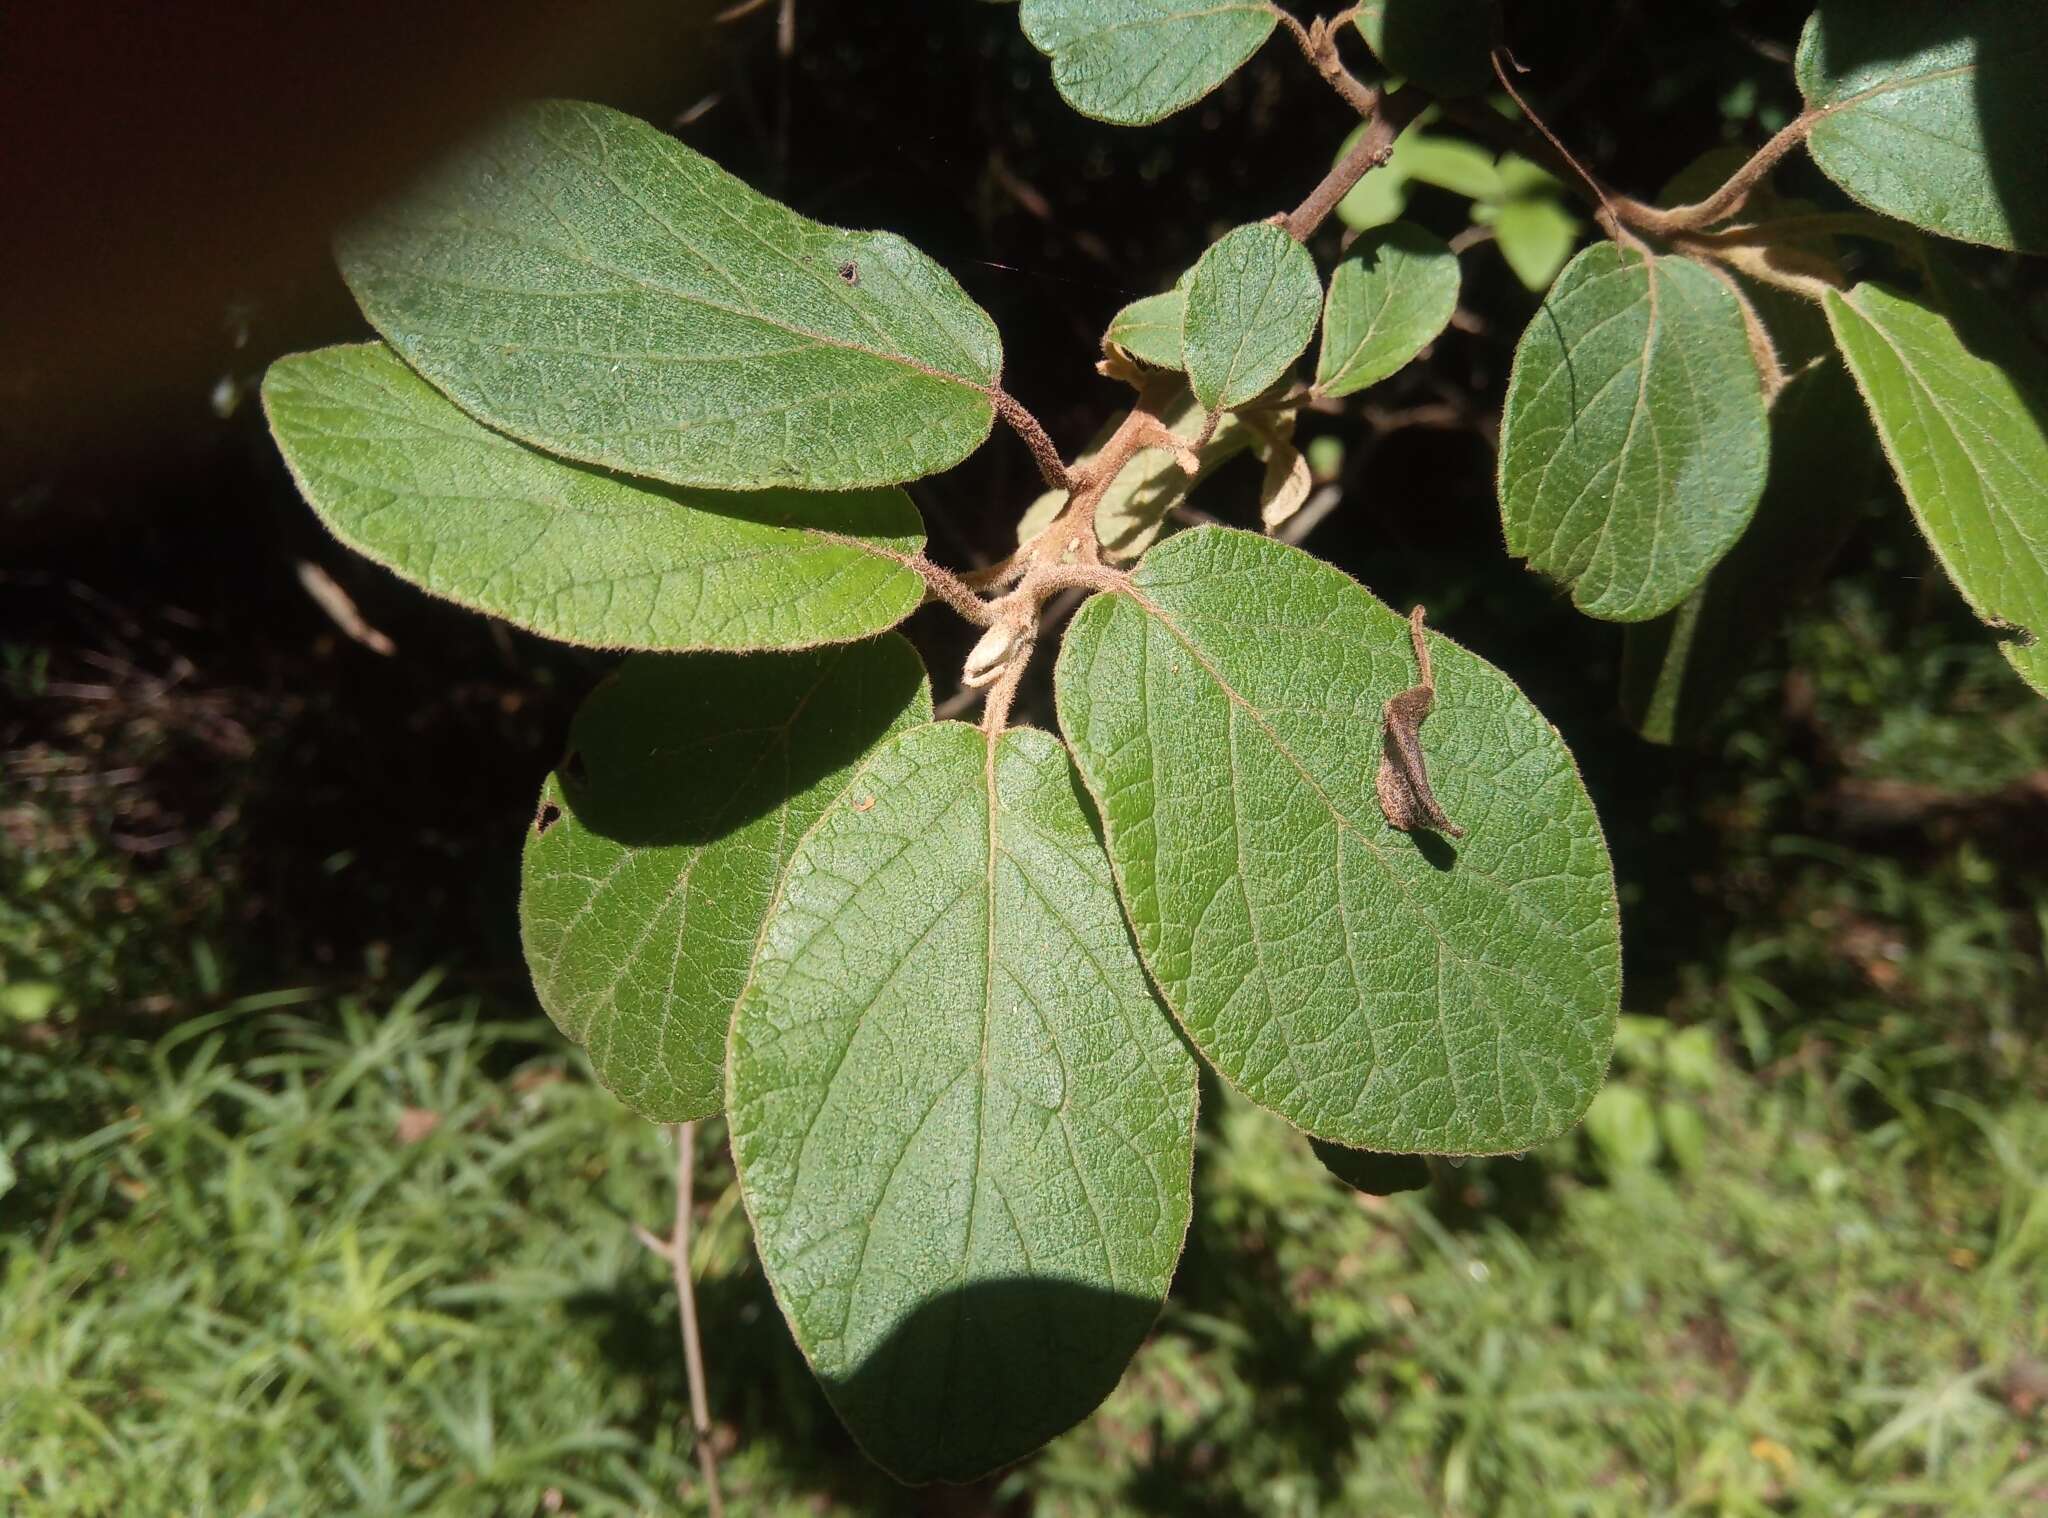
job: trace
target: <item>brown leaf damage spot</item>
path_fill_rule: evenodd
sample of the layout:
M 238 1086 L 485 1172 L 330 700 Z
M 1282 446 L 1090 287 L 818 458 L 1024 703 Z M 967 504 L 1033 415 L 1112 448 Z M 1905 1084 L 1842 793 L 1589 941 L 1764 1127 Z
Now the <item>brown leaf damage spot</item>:
M 1464 829 L 1451 822 L 1436 799 L 1430 786 L 1419 734 L 1420 726 L 1433 710 L 1435 695 L 1433 673 L 1423 628 L 1425 608 L 1417 604 L 1410 615 L 1409 628 L 1419 670 L 1419 684 L 1400 693 L 1386 703 L 1381 761 L 1376 782 L 1379 803 L 1390 826 L 1405 831 L 1428 828 L 1455 838 L 1464 836 Z
M 562 815 L 562 807 L 551 801 L 542 803 L 535 820 L 535 836 L 542 836 L 558 822 Z

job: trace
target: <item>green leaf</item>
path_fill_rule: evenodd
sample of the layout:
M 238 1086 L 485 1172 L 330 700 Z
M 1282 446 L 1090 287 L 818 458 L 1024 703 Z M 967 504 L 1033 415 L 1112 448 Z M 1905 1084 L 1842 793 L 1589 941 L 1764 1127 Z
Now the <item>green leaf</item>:
M 1279 379 L 1310 342 L 1320 316 L 1323 291 L 1309 252 L 1276 225 L 1258 223 L 1236 228 L 1208 248 L 1184 280 L 1185 312 L 1181 346 L 1193 394 L 1210 410 L 1230 408 L 1253 399 Z
M 1656 1163 L 1662 1148 L 1655 1112 L 1645 1095 L 1626 1084 L 1612 1083 L 1600 1092 L 1585 1115 L 1585 1132 L 1610 1175 L 1650 1168 Z
M 2024 637 L 2003 642 L 2000 649 L 2031 687 L 2048 696 L 2048 518 L 2048 388 L 2023 387 L 2011 369 L 1972 352 L 1945 315 L 1918 299 L 1868 283 L 1824 297 L 1829 323 L 1878 429 L 1879 437 L 1917 522 L 1965 599 L 1978 616 L 1994 626 L 2019 629 Z
M 1327 396 L 1341 396 L 1360 390 L 1399 371 L 1444 330 L 1456 306 L 1460 285 L 1459 260 L 1438 237 L 1410 224 L 1399 223 L 1360 237 L 1332 273 L 1323 320 L 1323 339 L 1317 367 L 1316 387 Z
M 1735 542 L 1754 512 L 1767 473 L 1766 406 L 1736 295 L 1719 278 L 1687 259 L 1626 253 L 1605 241 L 1580 253 L 1564 271 L 1518 345 L 1503 417 L 1498 479 L 1508 548 L 1538 571 L 1570 586 L 1574 603 L 1589 615 L 1617 621 L 1647 620 L 1676 606 Z
M 1226 414 L 1200 456 L 1198 473 L 1191 478 L 1182 469 L 1174 452 L 1159 447 L 1136 451 L 1099 500 L 1096 516 L 1099 543 L 1107 559 L 1122 563 L 1136 559 L 1160 537 L 1170 511 L 1228 460 L 1261 444 L 1253 429 L 1235 414 Z M 1031 541 L 1054 520 L 1068 499 L 1068 492 L 1054 488 L 1037 497 L 1016 526 L 1019 547 Z M 1191 439 L 1200 435 L 1208 415 L 1191 396 L 1184 394 L 1161 410 L 1159 420 L 1178 437 Z M 1113 422 L 1104 427 L 1075 462 L 1077 467 L 1091 464 L 1116 426 Z
M 840 796 L 866 755 L 894 734 L 931 720 L 930 692 L 916 651 L 893 633 L 869 642 L 783 655 L 644 655 L 630 658 L 586 701 L 571 727 L 568 759 L 543 787 L 524 850 L 520 915 L 527 962 L 542 1006 L 570 1038 L 586 1046 L 600 1080 L 625 1104 L 656 1122 L 709 1116 L 721 1106 L 726 1035 L 771 897 L 798 837 Z
M 1259 0 L 1023 0 L 1019 18 L 1026 36 L 1037 49 L 1051 58 L 1055 85 L 1063 98 L 1081 114 L 1121 125 L 1146 125 L 1191 105 L 1215 89 L 1254 53 L 1278 23 L 1273 8 Z
M 1355 9 L 1354 22 L 1370 49 L 1389 73 L 1416 82 L 1434 95 L 1451 98 L 1492 88 L 1494 81 L 1491 59 L 1493 6 L 1490 0 L 1366 0 Z
M 324 349 L 278 360 L 265 377 L 262 397 L 274 436 L 305 498 L 340 541 L 431 593 L 492 614 L 546 636 L 588 645 L 676 650 L 785 648 L 864 637 L 900 621 L 921 603 L 924 582 L 907 561 L 924 546 L 917 513 L 902 491 L 716 493 L 634 481 L 547 456 L 482 426 L 427 384 L 380 343 Z
M 1800 41 L 1795 70 L 1809 110 L 1823 112 L 1806 141 L 1814 160 L 1845 192 L 1870 207 L 1946 236 L 2008 249 L 2048 252 L 2048 114 L 2041 110 L 2040 85 L 2048 69 L 2048 7 L 2035 0 L 1967 0 L 1936 6 L 1921 0 L 1822 0 Z
M 1606 1065 L 1619 998 L 1618 922 L 1610 862 L 1589 800 L 1558 734 L 1498 670 L 1431 633 L 1437 704 L 1420 733 L 1435 794 L 1468 831 L 1461 844 L 1390 828 L 1374 793 L 1384 703 L 1417 682 L 1407 623 L 1340 572 L 1285 544 L 1230 529 L 1196 528 L 1160 543 L 1134 570 L 1130 592 L 1095 596 L 1071 624 L 1056 669 L 1057 706 L 1081 773 L 1102 811 L 1108 850 L 1138 944 L 1155 982 L 1199 1049 L 1245 1094 L 1319 1138 L 1388 1152 L 1514 1152 L 1565 1131 L 1593 1096 Z
M 990 431 L 1002 355 L 994 324 L 947 273 L 897 236 L 827 228 L 761 195 L 652 126 L 599 105 L 554 101 L 525 107 L 461 150 L 407 194 L 346 231 L 336 246 L 343 274 L 373 325 L 422 374 L 480 420 L 552 453 L 673 483 L 727 489 L 803 486 L 837 489 L 898 482 L 947 468 L 974 450 Z
M 1491 217 L 1496 242 L 1511 270 L 1527 289 L 1538 292 L 1548 289 L 1569 258 L 1583 226 L 1556 198 L 1530 195 L 1513 198 L 1501 204 Z
M 1353 1189 L 1370 1195 L 1383 1196 L 1427 1188 L 1430 1179 L 1428 1164 L 1420 1155 L 1388 1154 L 1342 1146 L 1313 1138 L 1310 1142 L 1314 1154 L 1332 1176 Z
M 1624 645 L 1621 702 L 1624 713 L 1645 739 L 1669 745 L 1699 738 L 1736 683 L 1774 633 L 1785 609 L 1817 585 L 1852 529 L 1875 481 L 1876 454 L 1853 386 L 1839 361 L 1831 361 L 1795 376 L 1772 405 L 1769 478 L 1755 518 L 1732 550 L 1675 610 L 1653 621 L 1629 626 Z
M 1146 985 L 1065 752 L 1047 733 L 1014 729 L 996 740 L 950 722 L 908 731 L 875 756 L 848 794 L 798 844 L 733 1026 L 728 1103 L 734 1153 L 761 1260 L 798 1341 L 847 1426 L 868 1454 L 903 1480 L 967 1480 L 1018 1458 L 1087 1414 L 1110 1389 L 1159 1312 L 1189 1218 L 1196 1066 Z
M 1181 332 L 1184 319 L 1184 299 L 1182 290 L 1177 289 L 1141 299 L 1126 306 L 1113 318 L 1105 337 L 1105 345 L 1114 345 L 1138 360 L 1159 368 L 1177 370 L 1182 368 Z

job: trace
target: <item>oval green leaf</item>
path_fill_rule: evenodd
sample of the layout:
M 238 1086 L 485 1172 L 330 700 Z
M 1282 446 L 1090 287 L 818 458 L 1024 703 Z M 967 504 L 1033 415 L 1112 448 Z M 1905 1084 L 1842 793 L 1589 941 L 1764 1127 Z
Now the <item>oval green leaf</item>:
M 628 1107 L 655 1121 L 681 1121 L 711 1115 L 721 1106 L 727 1032 L 767 909 L 795 841 L 839 797 L 866 756 L 890 736 L 931 720 L 930 690 L 915 650 L 892 633 L 875 641 L 782 655 L 644 655 L 631 658 L 586 701 L 571 727 L 569 757 L 544 786 L 524 847 L 520 917 L 526 958 L 540 1002 L 564 1033 L 586 1047 L 599 1079 Z
M 1015 729 L 997 740 L 950 722 L 909 731 L 875 756 L 841 802 L 798 844 L 732 1030 L 728 1101 L 733 1147 L 761 1261 L 797 1339 L 847 1426 L 871 1457 L 906 1481 L 966 1480 L 1018 1458 L 1087 1414 L 1111 1389 L 1160 1309 L 1189 1220 L 1196 1065 L 1146 984 L 1064 749 L 1046 733 Z
M 2048 696 L 2048 473 L 2048 389 L 2023 388 L 2013 369 L 1972 352 L 1945 315 L 1920 300 L 1868 283 L 1824 297 L 1828 321 L 1876 425 L 1880 440 L 1919 525 L 1969 606 L 1986 622 L 2023 633 L 2000 644 L 2005 656 L 2033 689 Z
M 1498 483 L 1508 548 L 1536 570 L 1569 586 L 1575 605 L 1590 615 L 1616 621 L 1646 620 L 1673 608 L 1732 546 L 1754 513 L 1766 476 L 1768 449 L 1765 399 L 1736 295 L 1723 281 L 1688 259 L 1640 255 L 1604 242 L 1579 254 L 1566 268 L 1519 342 L 1503 414 Z
M 1459 843 L 1389 827 L 1374 792 L 1385 701 L 1417 683 L 1407 623 L 1342 573 L 1285 544 L 1230 529 L 1196 528 L 1162 542 L 1133 571 L 1131 592 L 1096 596 L 1071 624 L 1056 669 L 1057 706 L 1081 773 L 1100 806 L 1121 896 L 1152 977 L 1198 1047 L 1237 1088 L 1318 1138 L 1387 1152 L 1515 1152 L 1565 1131 L 1599 1088 L 1613 1035 L 1621 987 L 1617 907 L 1608 855 L 1593 809 L 1561 738 L 1501 672 L 1432 633 L 1436 710 L 1420 727 L 1430 781 L 1445 810 L 1468 830 Z
M 1492 0 L 1367 0 L 1353 8 L 1353 22 L 1387 72 L 1419 84 L 1433 95 L 1448 98 L 1493 88 L 1494 79 L 1492 67 L 1493 11 Z
M 866 637 L 903 619 L 921 603 L 924 582 L 908 562 L 924 544 L 917 511 L 899 489 L 830 493 L 774 491 L 734 495 L 638 482 L 548 456 L 482 426 L 419 377 L 380 343 L 324 349 L 281 359 L 270 367 L 261 392 L 273 434 L 305 498 L 339 540 L 421 588 L 549 637 L 586 645 L 667 650 L 789 648 Z
M 1876 209 L 1948 237 L 2009 249 L 2048 252 L 2048 114 L 2041 109 L 2041 80 L 2048 71 L 2048 7 L 2035 0 L 1973 0 L 1934 6 L 1919 0 L 1823 0 L 1804 30 L 1795 69 L 1810 112 L 1820 113 L 1806 141 L 1814 160 L 1849 196 Z
M 1273 9 L 1261 0 L 1023 0 L 1019 17 L 1027 39 L 1051 60 L 1055 87 L 1075 111 L 1122 126 L 1149 124 L 1195 103 L 1216 88 L 1257 50 L 1278 22 Z
M 1113 319 L 1105 336 L 1105 346 L 1113 345 L 1140 361 L 1158 368 L 1177 370 L 1182 368 L 1181 332 L 1184 320 L 1184 298 L 1182 290 L 1176 289 L 1131 303 L 1121 309 Z
M 1320 316 L 1323 291 L 1308 251 L 1276 225 L 1256 223 L 1237 228 L 1210 246 L 1185 278 L 1182 353 L 1191 388 L 1204 407 L 1212 411 L 1244 404 L 1275 383 L 1309 344 Z
M 1323 320 L 1323 334 L 1315 381 L 1324 395 L 1341 397 L 1372 385 L 1403 368 L 1445 329 L 1456 307 L 1460 286 L 1459 260 L 1442 240 L 1410 223 L 1397 223 L 1359 237 L 1331 275 Z
M 897 236 L 825 227 L 761 195 L 650 125 L 599 105 L 557 101 L 526 106 L 462 149 L 412 190 L 348 230 L 336 244 L 343 275 L 372 323 L 405 359 L 473 416 L 551 453 L 680 484 L 733 490 L 799 485 L 835 489 L 894 483 L 948 468 L 979 446 L 991 428 L 1002 353 L 994 324 L 945 271 Z

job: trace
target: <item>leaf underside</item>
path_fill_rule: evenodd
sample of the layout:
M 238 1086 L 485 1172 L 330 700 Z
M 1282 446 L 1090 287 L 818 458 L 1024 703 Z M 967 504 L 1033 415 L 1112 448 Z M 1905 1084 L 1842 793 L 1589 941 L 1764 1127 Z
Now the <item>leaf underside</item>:
M 1566 268 L 1518 344 L 1503 415 L 1498 485 L 1508 548 L 1536 570 L 1569 586 L 1575 606 L 1590 615 L 1616 621 L 1642 621 L 1674 608 L 1733 544 L 1753 514 L 1765 480 L 1768 450 L 1765 401 L 1737 297 L 1717 277 L 1685 258 L 1643 256 L 1603 242 L 1580 253 Z
M 1921 300 L 1869 283 L 1824 297 L 1828 320 L 1878 429 L 1878 434 L 1917 522 L 1965 600 L 1984 621 L 2019 631 L 2000 645 L 2006 657 L 2034 690 L 2048 696 L 2048 512 L 2048 388 L 2021 384 L 2012 368 L 1972 352 L 1944 314 Z
M 1256 51 L 1278 22 L 1271 8 L 1257 0 L 1023 0 L 1019 17 L 1027 39 L 1051 59 L 1055 86 L 1075 111 L 1120 125 L 1146 125 L 1195 103 L 1218 86 Z
M 1313 336 L 1321 314 L 1323 291 L 1309 252 L 1277 225 L 1257 223 L 1237 228 L 1210 246 L 1185 278 L 1182 356 L 1192 391 L 1204 407 L 1213 410 L 1235 407 L 1253 399 L 1283 376 Z
M 840 489 L 899 482 L 950 467 L 981 444 L 991 427 L 1002 352 L 994 324 L 945 271 L 897 236 L 825 227 L 765 197 L 650 125 L 601 106 L 556 100 L 524 107 L 463 148 L 405 195 L 344 232 L 336 247 L 343 274 L 371 322 L 411 365 L 477 418 L 551 453 L 674 483 L 724 489 L 800 486 Z
M 1189 1221 L 1196 1066 L 1146 984 L 1064 750 L 1046 733 L 1013 729 L 994 742 L 960 723 L 914 728 L 877 753 L 840 802 L 798 844 L 732 1030 L 728 1105 L 736 1160 L 761 1259 L 798 1341 L 847 1426 L 870 1456 L 903 1480 L 967 1480 L 1015 1459 L 1087 1414 L 1111 1388 L 1158 1312 Z
M 681 1121 L 711 1115 L 721 1106 L 727 1031 L 769 902 L 796 840 L 842 792 L 866 754 L 895 734 L 930 720 L 930 691 L 916 652 L 892 633 L 869 642 L 783 655 L 639 655 L 628 660 L 586 702 L 571 727 L 569 759 L 545 782 L 524 849 L 520 914 L 525 955 L 542 1006 L 570 1038 L 586 1046 L 598 1077 L 626 1106 L 655 1121 Z
M 868 636 L 900 621 L 922 602 L 923 581 L 906 562 L 925 542 L 915 508 L 901 491 L 732 493 L 693 490 L 625 478 L 548 456 L 480 425 L 420 378 L 380 343 L 291 355 L 271 365 L 262 396 L 274 436 L 306 499 L 339 540 L 417 586 L 546 636 L 587 645 L 667 650 L 788 648 Z
M 1823 0 L 1803 33 L 1795 67 L 1809 110 L 1825 110 L 1806 141 L 1815 163 L 1856 200 L 1930 231 L 1966 241 L 2031 252 L 2048 251 L 2048 114 L 2041 109 L 2041 82 L 2048 69 L 2048 7 L 2035 0 L 1971 0 L 1934 6 L 1919 0 Z
M 1097 595 L 1074 620 L 1060 654 L 1055 684 L 1061 721 L 1100 813 L 1120 892 L 1152 978 L 1201 1052 L 1245 1094 L 1319 1138 L 1392 1152 L 1511 1152 L 1564 1132 L 1586 1106 L 1604 1073 L 1620 992 L 1618 928 L 1610 864 L 1591 804 L 1560 738 L 1501 673 L 1432 633 L 1437 709 L 1420 734 L 1435 792 L 1469 835 L 1459 843 L 1389 827 L 1374 792 L 1383 703 L 1416 680 L 1407 623 L 1340 572 L 1269 538 L 1201 527 L 1162 542 L 1135 569 L 1131 593 Z

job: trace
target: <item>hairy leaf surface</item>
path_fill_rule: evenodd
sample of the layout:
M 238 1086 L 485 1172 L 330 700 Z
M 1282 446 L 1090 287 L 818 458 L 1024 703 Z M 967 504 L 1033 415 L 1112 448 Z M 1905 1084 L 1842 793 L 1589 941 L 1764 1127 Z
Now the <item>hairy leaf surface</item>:
M 545 784 L 525 842 L 520 921 L 527 962 L 542 1006 L 569 1037 L 586 1046 L 599 1079 L 630 1108 L 655 1121 L 680 1121 L 714 1114 L 721 1106 L 727 1032 L 771 898 L 797 838 L 839 797 L 863 759 L 890 736 L 931 719 L 930 691 L 915 650 L 894 633 L 869 642 L 783 655 L 641 655 L 630 659 L 585 702 L 571 728 L 569 758 Z
M 1972 352 L 1946 316 L 1923 301 L 1869 283 L 1824 298 L 1829 322 L 1876 424 L 1881 442 L 1919 525 L 1966 601 L 1986 622 L 2020 632 L 2000 645 L 2007 658 L 2033 689 L 2048 696 L 2048 503 L 2048 390 L 2022 384 L 2012 369 Z
M 1282 376 L 1311 340 L 1321 313 L 1323 290 L 1308 251 L 1276 225 L 1257 223 L 1236 228 L 1208 248 L 1185 278 L 1182 353 L 1191 388 L 1199 401 L 1210 410 L 1233 407 L 1254 398 Z
M 924 547 L 919 515 L 902 491 L 724 493 L 633 480 L 548 456 L 480 425 L 378 343 L 324 349 L 278 360 L 266 375 L 262 394 L 273 434 L 305 497 L 340 541 L 428 591 L 551 637 L 588 645 L 668 650 L 789 648 L 868 636 L 901 620 L 921 603 L 924 581 L 905 561 Z
M 1570 586 L 1574 604 L 1590 615 L 1618 621 L 1645 620 L 1675 607 L 1733 544 L 1754 513 L 1765 480 L 1768 450 L 1765 400 L 1739 305 L 1729 286 L 1689 259 L 1645 256 L 1601 242 L 1569 263 L 1518 344 L 1503 416 L 1498 482 L 1508 548 L 1537 570 Z
M 1088 1413 L 1112 1387 L 1164 1300 L 1189 1217 L 1196 1066 L 1144 980 L 1066 753 L 1049 734 L 1022 728 L 991 742 L 977 730 L 952 722 L 911 730 L 883 750 L 796 849 L 732 1031 L 728 1104 L 735 1156 L 761 1259 L 799 1343 L 851 1431 L 871 1456 L 904 1480 L 968 1479 L 1021 1456 Z
M 1113 319 L 1106 335 L 1106 341 L 1147 364 L 1160 368 L 1177 370 L 1183 367 L 1181 336 L 1184 319 L 1184 294 L 1179 288 L 1157 295 L 1143 298 L 1122 308 Z
M 2048 112 L 2042 111 L 2041 82 L 2048 73 L 2048 7 L 2035 0 L 1968 0 L 1934 6 L 1919 0 L 1822 0 L 1802 35 L 1795 70 L 1809 109 L 1824 112 L 1807 139 L 1818 166 L 1856 200 L 1928 230 L 1958 239 L 2010 249 L 2048 252 Z
M 348 230 L 337 243 L 342 272 L 372 323 L 405 359 L 475 417 L 552 453 L 675 483 L 726 489 L 808 486 L 836 489 L 892 483 L 946 469 L 974 450 L 990 431 L 1002 355 L 994 324 L 947 273 L 896 235 L 825 227 L 761 195 L 650 125 L 599 105 L 557 101 L 526 106 L 465 146 L 412 190 Z
M 1081 114 L 1122 125 L 1144 125 L 1180 110 L 1209 94 L 1254 53 L 1278 23 L 1272 8 L 1258 0 L 1022 0 L 1020 20 L 1028 40 L 1051 58 L 1054 82 L 1062 97 Z
M 1370 386 L 1400 370 L 1443 331 L 1455 309 L 1460 286 L 1459 260 L 1439 238 L 1409 223 L 1399 223 L 1360 236 L 1332 273 L 1326 303 L 1316 385 L 1327 396 L 1342 396 Z
M 1501 672 L 1431 632 L 1437 702 L 1420 735 L 1434 792 L 1468 832 L 1459 843 L 1389 827 L 1374 792 L 1384 702 L 1417 681 L 1407 623 L 1342 573 L 1270 538 L 1200 527 L 1162 542 L 1134 570 L 1132 592 L 1095 596 L 1070 626 L 1055 677 L 1059 712 L 1081 773 L 1100 806 L 1120 893 L 1153 979 L 1200 1050 L 1245 1094 L 1320 1138 L 1389 1152 L 1514 1152 L 1566 1130 L 1598 1089 L 1611 1044 L 1620 986 L 1617 908 L 1608 856 L 1591 804 L 1559 736 Z

